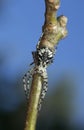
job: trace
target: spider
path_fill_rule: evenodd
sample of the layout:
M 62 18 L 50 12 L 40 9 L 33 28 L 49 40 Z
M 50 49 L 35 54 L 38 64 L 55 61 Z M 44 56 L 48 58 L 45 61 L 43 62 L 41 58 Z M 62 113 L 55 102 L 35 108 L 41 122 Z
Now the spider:
M 47 66 L 53 62 L 53 58 L 55 53 L 55 50 L 54 52 L 50 49 L 48 47 L 44 47 L 40 48 L 39 46 L 40 40 L 39 43 L 37 45 L 36 51 L 32 52 L 33 57 L 34 61 L 35 62 L 31 63 L 31 65 L 34 64 L 34 67 L 29 70 L 31 71 L 29 71 L 24 75 L 23 79 L 23 83 L 26 96 L 27 100 L 29 98 L 30 90 L 30 81 L 32 80 L 33 74 L 37 73 L 40 74 L 40 75 L 43 79 L 42 88 L 40 97 L 38 107 L 38 112 L 41 108 L 41 104 L 43 100 L 45 97 L 48 87 L 48 82 L 47 69 L 46 71 Z

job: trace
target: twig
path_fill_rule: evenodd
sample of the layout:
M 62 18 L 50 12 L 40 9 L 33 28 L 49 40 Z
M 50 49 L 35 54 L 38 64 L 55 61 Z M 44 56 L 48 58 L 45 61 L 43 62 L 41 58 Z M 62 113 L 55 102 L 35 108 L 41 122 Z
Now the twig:
M 31 89 L 30 97 L 29 102 L 29 107 L 28 111 L 27 115 L 28 113 L 26 121 L 26 126 L 25 130 L 35 130 L 35 128 L 37 117 L 38 109 L 37 111 L 38 102 L 40 95 L 42 82 L 41 77 L 37 74 L 33 76 L 33 79 Z
M 62 38 L 66 37 L 67 33 L 66 25 L 67 23 L 67 19 L 66 17 L 62 15 L 58 17 L 56 17 L 58 8 L 60 7 L 60 0 L 45 0 L 45 5 L 46 9 L 45 16 L 45 22 L 42 30 L 43 34 L 43 35 L 40 41 L 39 46 L 40 48 L 45 47 L 47 47 L 51 49 L 52 50 L 54 50 L 55 46 L 58 44 L 59 40 L 64 39 Z M 35 130 L 36 123 L 37 119 L 38 111 L 38 105 L 39 101 L 42 88 L 42 77 L 38 74 L 34 74 L 33 77 L 31 88 L 31 90 L 29 100 L 28 110 L 27 114 L 26 125 L 25 130 Z

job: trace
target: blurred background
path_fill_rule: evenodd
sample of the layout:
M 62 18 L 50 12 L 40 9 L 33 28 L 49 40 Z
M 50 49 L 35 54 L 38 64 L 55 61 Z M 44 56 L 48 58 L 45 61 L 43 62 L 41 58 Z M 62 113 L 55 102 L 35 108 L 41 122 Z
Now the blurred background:
M 29 0 L 0 0 L 0 130 L 23 130 L 24 126 L 24 123 L 26 115 L 26 101 L 23 87 L 22 82 L 22 76 L 26 73 L 29 68 L 29 64 L 33 61 L 31 52 L 34 51 L 39 38 L 42 32 L 42 26 L 44 22 L 44 17 L 45 7 L 44 0 L 34 1 L 36 0 L 27 1 Z M 83 13 L 84 9 L 84 1 L 76 0 L 72 0 L 64 1 L 66 0 L 61 0 L 61 6 L 58 12 L 58 16 L 63 14 L 68 17 L 68 24 L 67 26 L 69 34 L 64 40 L 60 41 L 55 58 L 54 63 L 48 68 L 49 82 L 49 88 L 38 119 L 37 126 L 37 130 L 76 130 L 84 130 L 84 63 L 83 59 L 84 53 L 84 17 Z

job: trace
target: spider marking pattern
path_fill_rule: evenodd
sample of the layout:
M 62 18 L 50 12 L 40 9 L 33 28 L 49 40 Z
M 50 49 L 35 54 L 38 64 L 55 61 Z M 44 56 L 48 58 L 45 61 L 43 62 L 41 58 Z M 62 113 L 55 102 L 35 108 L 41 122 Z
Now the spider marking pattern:
M 30 71 L 25 74 L 23 78 L 23 83 L 26 96 L 27 100 L 29 98 L 30 90 L 31 89 L 30 86 L 30 80 L 32 80 L 32 78 L 33 74 L 37 74 L 36 73 L 40 74 L 40 76 L 41 76 L 43 80 L 41 93 L 38 106 L 38 112 L 41 108 L 41 104 L 43 100 L 45 97 L 48 87 L 48 82 L 47 69 L 46 71 L 47 66 L 53 62 L 53 58 L 55 53 L 55 50 L 53 51 L 47 47 L 44 47 L 40 48 L 39 45 L 40 41 L 39 41 L 36 48 L 36 51 L 32 52 L 33 57 L 34 61 L 31 65 L 34 64 L 34 66 L 31 70 L 30 68 Z
M 42 89 L 39 102 L 38 107 L 38 111 L 40 111 L 42 102 L 44 100 L 48 87 L 48 78 L 46 69 L 48 65 L 52 63 L 53 61 L 53 57 L 55 53 L 56 52 L 54 52 L 48 48 L 47 47 L 39 48 L 39 46 L 38 44 L 37 51 L 33 53 L 34 62 L 36 63 L 37 69 L 38 67 L 40 71 L 39 71 L 36 73 L 42 72 L 40 73 L 43 79 Z

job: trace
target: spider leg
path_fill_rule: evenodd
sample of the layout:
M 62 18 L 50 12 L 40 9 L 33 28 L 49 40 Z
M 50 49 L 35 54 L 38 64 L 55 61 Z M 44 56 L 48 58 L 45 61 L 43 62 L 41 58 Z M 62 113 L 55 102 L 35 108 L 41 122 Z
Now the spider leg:
M 30 89 L 30 81 L 32 78 L 33 72 L 33 68 L 29 70 L 23 77 L 23 85 L 26 97 L 26 99 L 29 99 Z
M 45 77 L 43 77 L 43 81 L 41 93 L 38 106 L 38 111 L 40 111 L 41 107 L 41 105 L 45 97 L 48 87 L 48 79 L 47 74 L 46 72 Z

